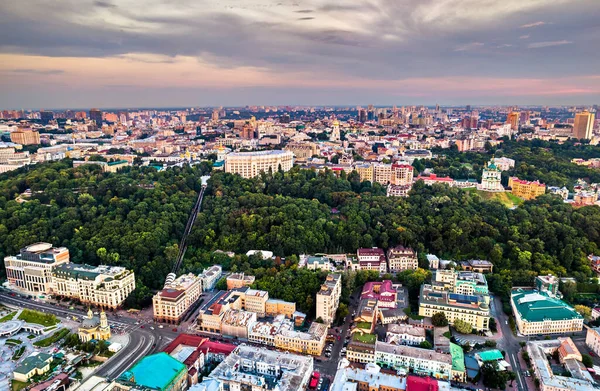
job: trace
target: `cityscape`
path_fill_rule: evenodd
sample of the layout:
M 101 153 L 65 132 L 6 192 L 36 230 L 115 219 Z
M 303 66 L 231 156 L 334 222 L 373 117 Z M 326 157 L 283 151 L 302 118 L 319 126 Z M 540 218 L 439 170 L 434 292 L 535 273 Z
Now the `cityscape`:
M 600 4 L 591 0 L 521 0 L 329 1 L 222 0 L 218 1 L 82 0 L 35 1 L 0 4 L 0 82 L 0 313 L 0 391 L 600 391 L 600 86 L 597 71 Z

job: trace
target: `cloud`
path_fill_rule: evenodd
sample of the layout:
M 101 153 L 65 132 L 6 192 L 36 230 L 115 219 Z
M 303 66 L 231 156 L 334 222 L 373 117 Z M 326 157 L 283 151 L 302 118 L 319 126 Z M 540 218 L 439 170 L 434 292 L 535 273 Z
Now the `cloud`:
M 10 73 L 19 74 L 44 75 L 56 75 L 63 74 L 65 70 L 55 69 L 43 69 L 23 68 L 18 68 L 14 69 L 8 69 L 4 72 Z
M 476 48 L 484 46 L 484 43 L 478 42 L 473 42 L 459 46 L 454 49 L 455 52 L 466 51 L 472 50 Z
M 574 43 L 571 41 L 565 40 L 562 40 L 558 41 L 554 41 L 538 42 L 532 43 L 528 45 L 528 48 L 541 48 L 548 47 L 565 45 Z
M 116 8 L 116 5 L 113 4 L 109 2 L 101 0 L 95 0 L 93 4 L 97 7 L 104 8 Z
M 302 18 L 298 18 L 297 20 L 301 21 L 312 20 L 316 18 L 314 17 L 300 17 Z
M 519 39 L 526 39 L 530 38 L 530 35 L 526 34 L 528 35 L 523 35 L 519 36 Z
M 511 44 L 500 44 L 502 45 L 497 45 L 496 48 L 506 48 L 514 46 Z
M 537 21 L 539 22 L 535 22 L 522 25 L 520 27 L 524 29 L 536 27 L 542 26 L 547 24 L 546 22 L 542 21 Z

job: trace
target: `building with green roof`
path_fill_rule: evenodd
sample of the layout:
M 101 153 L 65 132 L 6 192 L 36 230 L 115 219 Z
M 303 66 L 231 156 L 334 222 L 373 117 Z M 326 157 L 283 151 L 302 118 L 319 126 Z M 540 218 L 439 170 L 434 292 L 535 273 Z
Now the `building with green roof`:
M 572 307 L 563 301 L 555 297 L 549 296 L 547 292 L 530 289 L 514 289 L 511 295 L 511 304 L 519 333 L 523 335 L 534 335 L 559 334 L 571 332 L 577 332 L 583 330 L 583 317 Z
M 15 380 L 23 382 L 27 382 L 30 378 L 36 375 L 42 375 L 50 370 L 50 364 L 52 361 L 52 357 L 50 354 L 42 353 L 35 353 L 24 359 L 20 365 L 13 371 L 13 376 Z
M 150 355 L 143 358 L 131 368 L 120 376 L 117 380 L 120 383 L 141 387 L 152 390 L 169 391 L 180 391 L 187 388 L 187 366 L 164 352 L 155 354 Z
M 451 342 L 450 341 L 449 348 L 452 359 L 452 380 L 459 382 L 465 382 L 466 371 L 465 367 L 464 354 L 462 347 Z

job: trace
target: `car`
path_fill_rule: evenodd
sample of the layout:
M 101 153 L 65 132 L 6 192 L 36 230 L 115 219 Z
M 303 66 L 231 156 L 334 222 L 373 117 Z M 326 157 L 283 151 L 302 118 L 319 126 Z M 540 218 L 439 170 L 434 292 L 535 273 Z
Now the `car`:
M 149 329 L 154 330 L 154 327 L 152 326 L 149 327 L 151 328 Z
M 161 329 L 165 326 L 162 325 L 157 326 Z
M 173 328 L 172 330 L 173 332 L 177 332 L 179 330 L 177 328 Z
M 146 326 L 142 325 L 139 327 L 143 329 L 143 328 Z
M 595 356 L 595 353 L 593 351 L 589 351 L 589 355 L 593 357 Z

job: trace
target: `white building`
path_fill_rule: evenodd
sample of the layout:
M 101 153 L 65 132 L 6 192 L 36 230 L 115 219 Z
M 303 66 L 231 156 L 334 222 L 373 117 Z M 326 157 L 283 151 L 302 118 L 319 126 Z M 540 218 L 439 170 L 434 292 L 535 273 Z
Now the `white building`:
M 388 270 L 393 273 L 400 272 L 406 270 L 416 270 L 418 267 L 418 260 L 417 255 L 413 249 L 399 245 L 399 246 L 389 248 L 387 253 L 388 265 Z
M 284 171 L 289 171 L 293 165 L 294 154 L 290 151 L 274 150 L 265 150 L 267 151 L 247 152 L 238 152 L 225 155 L 225 172 L 238 174 L 245 178 L 250 178 L 258 176 L 262 172 L 270 172 L 275 173 L 280 169 Z
M 218 282 L 222 275 L 222 269 L 221 265 L 212 265 L 209 269 L 204 269 L 202 273 L 198 276 L 201 283 L 201 287 L 202 291 L 207 291 L 213 289 L 216 283 Z
M 429 267 L 431 270 L 435 270 L 439 268 L 440 261 L 439 259 L 436 255 L 432 254 L 427 254 L 426 257 L 429 263 Z
M 504 191 L 504 187 L 501 184 L 501 171 L 495 164 L 494 159 L 492 159 L 486 166 L 483 170 L 482 175 L 482 181 L 478 188 L 480 190 L 494 192 L 499 192 Z
M 509 158 L 503 157 L 499 158 L 494 158 L 494 163 L 499 170 L 503 171 L 507 171 L 511 168 L 515 168 L 515 160 Z
M 587 329 L 586 340 L 586 344 L 596 355 L 600 355 L 600 330 L 599 326 L 594 328 L 590 327 Z
M 406 324 L 389 324 L 386 335 L 386 342 L 390 344 L 401 345 L 418 345 L 426 340 L 426 332 L 425 328 Z
M 449 354 L 439 353 L 432 350 L 419 348 L 410 346 L 399 346 L 379 341 L 377 340 L 375 350 L 375 364 L 380 366 L 392 368 L 400 372 L 409 373 L 414 373 L 422 375 L 430 376 L 437 379 L 448 380 L 452 379 L 452 356 Z
M 158 322 L 164 322 L 177 324 L 194 303 L 200 298 L 202 290 L 201 278 L 189 272 L 189 274 L 181 276 L 174 280 L 168 277 L 164 288 L 153 297 L 153 310 L 154 320 Z
M 385 254 L 383 250 L 379 248 L 359 248 L 357 251 L 358 265 L 358 270 L 375 270 L 382 274 L 387 273 L 387 264 Z

